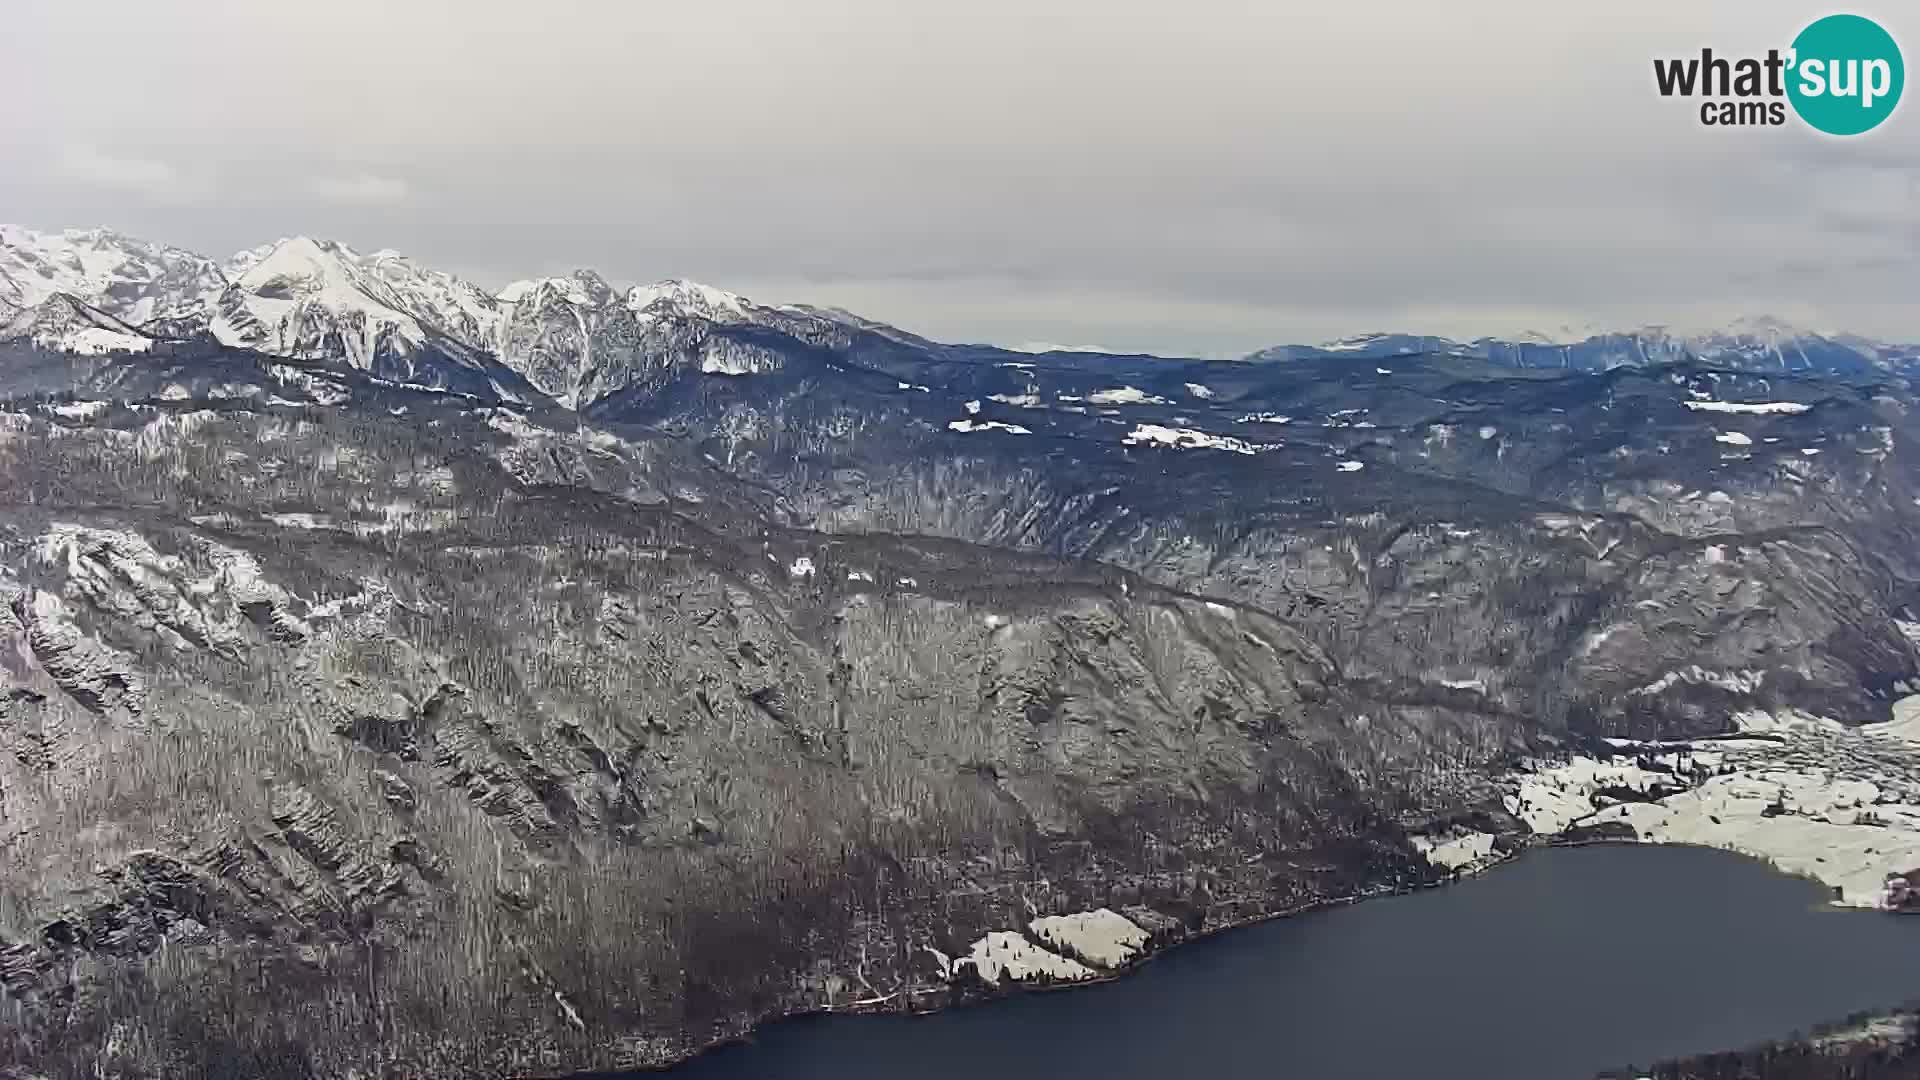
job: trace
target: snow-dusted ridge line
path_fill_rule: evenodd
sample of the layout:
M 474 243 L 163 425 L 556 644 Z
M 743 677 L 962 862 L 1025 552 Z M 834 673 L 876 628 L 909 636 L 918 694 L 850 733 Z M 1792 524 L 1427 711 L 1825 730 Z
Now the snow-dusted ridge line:
M 557 338 L 578 331 L 580 342 L 566 346 L 576 369 L 589 367 L 594 358 L 587 343 L 597 332 L 585 314 L 617 310 L 641 333 L 687 320 L 776 326 L 780 318 L 862 329 L 900 340 L 925 343 L 922 338 L 833 308 L 800 304 L 758 304 L 740 294 L 680 278 L 616 289 L 590 270 L 568 276 L 526 278 L 495 291 L 414 262 L 393 250 L 366 253 L 339 242 L 295 236 L 240 252 L 223 261 L 95 228 L 47 232 L 0 225 L 0 322 L 63 292 L 158 337 L 190 336 L 202 330 L 232 346 L 289 356 L 341 356 L 364 370 L 383 360 L 425 350 L 445 355 L 452 364 L 482 366 L 491 359 L 537 382 L 524 366 L 534 361 L 516 350 L 542 335 L 511 332 L 515 320 L 553 320 Z M 1590 329 L 1463 342 L 1433 336 L 1369 333 L 1332 341 L 1318 347 L 1281 346 L 1250 357 L 1299 351 L 1362 360 L 1432 353 L 1487 357 L 1502 350 L 1595 348 L 1606 355 L 1582 365 L 1611 367 L 1683 359 L 1734 361 L 1755 370 L 1791 371 L 1833 363 L 1887 367 L 1914 364 L 1920 350 L 1754 318 L 1696 331 L 1658 326 L 1613 332 Z M 1121 384 L 1090 392 L 1085 402 L 1092 406 L 1169 405 L 1168 397 Z M 530 296 L 549 291 L 569 310 L 526 311 Z M 579 387 L 550 382 L 541 389 L 555 398 L 576 405 Z M 1217 390 L 1203 383 L 1186 383 L 1185 397 L 1206 401 Z M 1748 408 L 1731 402 L 1718 411 L 1797 411 L 1775 402 L 1772 410 Z M 715 358 L 713 374 L 730 374 L 743 365 Z M 73 347 L 103 349 L 107 343 L 76 338 Z M 1095 352 L 1138 358 L 1141 354 L 1098 348 Z M 1385 378 L 1393 367 L 1372 367 Z
M 562 333 L 578 330 L 578 339 L 565 344 L 574 365 L 591 365 L 589 314 L 618 311 L 635 334 L 663 321 L 756 322 L 766 310 L 736 293 L 680 278 L 617 290 L 588 270 L 566 277 L 526 279 L 493 293 L 453 274 L 422 266 L 389 249 L 366 253 L 335 241 L 295 235 L 238 253 L 223 262 L 98 229 L 51 233 L 0 225 L 0 326 L 65 294 L 125 324 L 121 339 L 85 330 L 33 338 L 42 347 L 75 353 L 136 352 L 149 340 L 134 329 L 153 320 L 161 337 L 191 337 L 204 332 L 223 345 L 291 358 L 344 360 L 354 368 L 416 380 L 416 356 L 482 373 L 494 363 L 524 374 L 529 359 L 517 347 L 546 340 L 545 331 L 524 329 L 528 320 L 563 322 Z M 715 354 L 705 362 L 710 372 L 731 374 L 765 369 L 767 364 Z M 553 292 L 559 306 L 521 311 L 532 295 Z M 574 403 L 563 390 L 552 396 Z
M 101 227 L 50 232 L 0 223 L 0 321 L 11 312 L 38 306 L 57 294 L 66 294 L 98 308 L 110 294 L 114 300 L 110 314 L 134 326 L 145 323 L 224 286 L 226 278 L 215 261 L 188 251 L 143 241 Z

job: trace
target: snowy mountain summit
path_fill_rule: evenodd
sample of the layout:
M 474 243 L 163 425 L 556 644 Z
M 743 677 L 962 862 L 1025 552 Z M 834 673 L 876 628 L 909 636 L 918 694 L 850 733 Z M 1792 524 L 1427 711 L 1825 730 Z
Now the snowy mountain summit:
M 593 270 L 516 281 L 495 291 L 385 249 L 366 254 L 339 242 L 296 236 L 248 249 L 221 261 L 103 229 L 46 232 L 0 225 L 0 322 L 12 340 L 62 352 L 137 351 L 152 341 L 203 340 L 268 355 L 340 363 L 387 380 L 520 401 L 544 399 L 579 410 L 653 386 L 681 371 L 736 378 L 776 372 L 806 349 L 845 350 L 858 341 L 876 348 L 945 357 L 957 349 L 836 308 L 761 304 L 735 293 L 682 278 L 620 288 Z M 1920 366 L 1920 350 L 1800 329 L 1757 318 L 1699 334 L 1654 326 L 1625 332 L 1572 331 L 1459 341 L 1435 336 L 1375 333 L 1309 346 L 1275 346 L 1249 355 L 1256 362 L 1339 359 L 1380 363 L 1399 357 L 1464 357 L 1510 367 L 1600 370 L 1692 361 L 1752 371 L 1858 373 Z M 1052 362 L 1092 367 L 1115 359 L 1105 352 L 1051 352 Z
M 195 306 L 225 287 L 227 280 L 218 265 L 208 258 L 180 249 L 141 241 L 103 228 L 44 233 L 17 226 L 0 224 L 0 319 L 12 316 L 63 292 L 131 324 L 140 325 L 174 311 Z
M 366 254 L 341 243 L 297 235 L 240 252 L 222 262 L 98 229 L 53 233 L 0 225 L 0 318 L 21 325 L 10 337 L 66 352 L 93 349 L 109 339 L 68 329 L 77 303 L 95 313 L 79 320 L 135 340 L 208 338 L 222 345 L 299 359 L 336 360 L 385 378 L 442 388 L 501 394 L 513 400 L 546 394 L 570 408 L 617 389 L 638 370 L 672 362 L 676 348 L 696 367 L 704 362 L 703 325 L 823 320 L 759 307 L 737 294 L 680 278 L 620 290 L 589 269 L 566 276 L 517 281 L 495 293 L 447 272 L 422 266 L 389 249 Z M 22 322 L 25 314 L 62 296 L 58 310 Z M 724 363 L 720 367 L 747 370 L 752 364 Z
M 39 304 L 20 311 L 11 319 L 0 325 L 0 342 L 27 341 L 40 348 L 83 356 L 143 352 L 152 347 L 153 339 L 127 324 L 83 303 L 64 293 L 56 293 Z

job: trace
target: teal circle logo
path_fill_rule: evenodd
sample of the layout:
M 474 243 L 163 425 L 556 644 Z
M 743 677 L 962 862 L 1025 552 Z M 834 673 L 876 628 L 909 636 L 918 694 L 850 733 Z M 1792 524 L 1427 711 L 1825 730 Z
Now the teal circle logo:
M 1886 120 L 1898 104 L 1904 85 L 1904 67 L 1900 51 L 1892 36 L 1876 22 L 1858 15 L 1838 14 L 1821 18 L 1803 29 L 1793 42 L 1788 97 L 1796 113 L 1813 128 L 1831 135 L 1856 135 L 1871 130 Z

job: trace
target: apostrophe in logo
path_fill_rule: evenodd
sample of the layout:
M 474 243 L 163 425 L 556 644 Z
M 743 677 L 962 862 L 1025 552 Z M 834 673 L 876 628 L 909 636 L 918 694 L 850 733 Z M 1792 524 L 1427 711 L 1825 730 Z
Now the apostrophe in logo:
M 1703 97 L 1698 114 L 1701 124 L 1712 127 L 1777 126 L 1786 123 L 1788 107 L 1808 125 L 1827 134 L 1847 136 L 1864 133 L 1880 125 L 1896 108 L 1904 86 L 1904 64 L 1894 38 L 1876 22 L 1858 15 L 1838 14 L 1818 19 L 1800 32 L 1788 50 L 1770 49 L 1764 57 L 1736 58 L 1716 56 L 1710 47 L 1696 57 L 1654 60 L 1656 86 L 1663 97 Z
M 1841 14 L 1824 17 L 1805 28 L 1794 40 L 1788 62 L 1792 72 L 1787 92 L 1794 109 L 1805 122 L 1823 132 L 1835 135 L 1854 135 L 1869 131 L 1884 121 L 1897 106 L 1904 84 L 1904 67 L 1900 51 L 1892 36 L 1874 21 L 1857 15 Z

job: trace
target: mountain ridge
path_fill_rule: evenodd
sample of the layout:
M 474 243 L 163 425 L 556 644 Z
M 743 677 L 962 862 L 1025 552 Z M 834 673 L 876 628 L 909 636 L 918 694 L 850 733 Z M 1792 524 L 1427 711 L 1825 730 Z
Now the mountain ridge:
M 1644 366 L 1693 360 L 1753 371 L 1860 373 L 1870 370 L 1908 370 L 1920 363 L 1920 346 L 1881 342 L 1851 333 L 1810 331 L 1765 316 L 1742 318 L 1715 329 L 1682 331 L 1655 324 L 1631 330 L 1587 332 L 1580 336 L 1520 335 L 1510 339 L 1483 337 L 1465 341 L 1436 336 L 1377 332 L 1313 345 L 1274 345 L 1245 355 L 1247 362 L 1272 362 L 1341 356 L 1356 360 L 1380 360 L 1429 354 L 1479 358 L 1510 366 L 1598 371 L 1624 366 Z
M 492 291 L 386 249 L 366 255 L 337 242 L 295 236 L 241 252 L 222 262 L 100 229 L 46 233 L 0 226 L 0 315 L 10 316 L 60 291 L 160 338 L 208 333 L 223 343 L 288 356 L 329 357 L 399 377 L 478 387 L 505 367 L 569 408 L 584 408 L 665 366 L 688 363 L 717 374 L 760 372 L 776 361 L 764 351 L 729 343 L 728 329 L 765 328 L 795 340 L 844 347 L 857 335 L 938 356 L 956 350 L 1049 358 L 1054 362 L 1094 366 L 1117 354 L 1086 350 L 1025 353 L 1008 347 L 947 345 L 841 309 L 794 303 L 762 304 L 725 290 L 679 278 L 617 288 L 595 271 L 519 280 Z M 1578 331 L 1465 341 L 1426 335 L 1374 333 L 1312 345 L 1272 345 L 1242 358 L 1255 363 L 1315 358 L 1382 360 L 1425 354 L 1475 358 L 1504 366 L 1594 371 L 1693 360 L 1741 370 L 1853 374 L 1920 368 L 1920 346 L 1891 344 L 1842 333 L 1814 333 L 1761 316 L 1708 331 L 1684 332 L 1656 326 L 1624 331 Z

